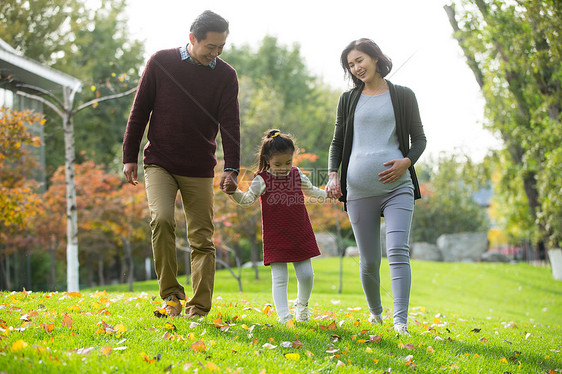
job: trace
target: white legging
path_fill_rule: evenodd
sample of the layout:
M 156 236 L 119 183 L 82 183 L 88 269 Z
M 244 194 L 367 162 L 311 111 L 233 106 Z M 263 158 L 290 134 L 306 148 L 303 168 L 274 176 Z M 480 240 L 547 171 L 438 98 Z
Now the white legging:
M 275 307 L 280 320 L 286 320 L 289 316 L 288 296 L 287 292 L 289 276 L 287 263 L 276 262 L 270 264 L 272 276 L 272 290 Z M 311 261 L 312 260 L 308 259 L 303 261 L 293 263 L 297 280 L 298 289 L 297 292 L 297 301 L 303 305 L 307 305 L 312 291 L 314 276 Z
M 380 292 L 380 265 L 381 261 L 380 230 L 380 224 L 381 210 L 384 214 L 386 227 L 387 258 L 389 262 L 394 311 L 393 322 L 397 323 L 406 324 L 408 311 L 411 282 L 411 274 L 409 254 L 409 236 L 414 204 L 413 191 L 411 187 L 402 187 L 386 195 L 348 201 L 347 206 L 348 213 L 360 255 L 360 278 L 371 314 L 377 315 L 382 313 L 382 308 Z

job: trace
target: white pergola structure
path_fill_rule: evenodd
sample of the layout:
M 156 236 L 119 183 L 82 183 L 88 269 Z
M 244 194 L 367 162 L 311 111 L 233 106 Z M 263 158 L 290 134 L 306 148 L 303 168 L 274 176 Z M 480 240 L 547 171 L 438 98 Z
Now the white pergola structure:
M 67 215 L 67 285 L 68 292 L 79 292 L 79 276 L 76 193 L 74 179 L 74 170 L 75 154 L 72 117 L 74 105 L 74 100 L 76 93 L 81 91 L 82 83 L 79 79 L 44 65 L 20 54 L 6 42 L 0 39 L 0 81 L 8 82 L 7 89 L 15 92 L 16 96 L 26 97 L 39 102 L 50 107 L 61 117 L 64 130 L 65 146 L 65 168 Z

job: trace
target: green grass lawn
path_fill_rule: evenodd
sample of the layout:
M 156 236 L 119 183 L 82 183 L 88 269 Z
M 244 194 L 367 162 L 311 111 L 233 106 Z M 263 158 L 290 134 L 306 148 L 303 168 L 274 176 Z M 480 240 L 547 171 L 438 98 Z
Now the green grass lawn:
M 385 260 L 381 270 L 383 305 L 385 309 L 383 326 L 372 325 L 367 321 L 368 312 L 358 276 L 358 258 L 344 258 L 343 292 L 339 295 L 339 259 L 314 259 L 315 285 L 310 303 L 313 318 L 307 323 L 281 324 L 276 321 L 270 289 L 271 285 L 269 268 L 261 267 L 257 281 L 252 269 L 244 269 L 242 277 L 244 293 L 239 293 L 236 280 L 226 271 L 217 272 L 213 309 L 208 316 L 199 320 L 180 318 L 158 319 L 152 312 L 161 305 L 155 281 L 135 283 L 135 293 L 126 292 L 126 285 L 107 287 L 103 290 L 84 290 L 80 294 L 50 293 L 0 292 L 0 372 L 13 373 L 36 372 L 59 373 L 120 373 L 124 372 L 223 373 L 351 373 L 554 373 L 562 371 L 562 282 L 552 280 L 550 268 L 522 264 L 452 263 L 412 262 L 413 279 L 409 321 L 410 336 L 396 336 L 392 329 L 391 293 L 388 264 Z M 296 298 L 295 274 L 290 272 L 289 298 Z

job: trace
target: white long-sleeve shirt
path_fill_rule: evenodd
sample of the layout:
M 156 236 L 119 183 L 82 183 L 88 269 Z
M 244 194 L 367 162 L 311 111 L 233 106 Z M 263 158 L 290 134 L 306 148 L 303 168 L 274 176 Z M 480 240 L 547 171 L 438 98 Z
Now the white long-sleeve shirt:
M 252 205 L 266 190 L 266 185 L 264 179 L 258 175 L 252 180 L 251 186 L 250 184 L 248 191 L 244 192 L 238 189 L 231 195 L 230 195 L 232 199 L 242 206 L 245 207 Z M 304 175 L 300 169 L 298 169 L 301 181 L 301 187 L 304 193 L 309 197 L 318 199 L 318 202 L 323 202 L 327 199 L 327 194 L 325 190 L 315 187 L 306 175 Z

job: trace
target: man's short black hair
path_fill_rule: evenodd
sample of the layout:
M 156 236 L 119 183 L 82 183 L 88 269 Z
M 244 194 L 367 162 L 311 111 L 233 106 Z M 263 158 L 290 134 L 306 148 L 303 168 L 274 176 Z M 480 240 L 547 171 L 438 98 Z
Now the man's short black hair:
M 207 36 L 207 32 L 215 32 L 222 33 L 226 32 L 228 36 L 229 30 L 229 25 L 228 21 L 219 15 L 209 10 L 206 10 L 200 15 L 195 19 L 190 28 L 190 32 L 193 33 L 197 41 L 205 40 Z

